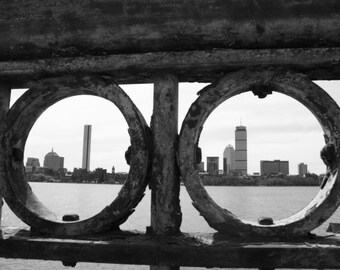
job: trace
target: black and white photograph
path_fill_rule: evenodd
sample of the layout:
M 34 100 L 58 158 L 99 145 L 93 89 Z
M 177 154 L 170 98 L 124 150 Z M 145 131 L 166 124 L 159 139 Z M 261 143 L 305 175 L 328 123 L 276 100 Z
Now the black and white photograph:
M 340 72 L 340 1 L 332 0 L 44 0 L 0 0 L 0 270 L 116 270 L 277 269 L 340 269 Z

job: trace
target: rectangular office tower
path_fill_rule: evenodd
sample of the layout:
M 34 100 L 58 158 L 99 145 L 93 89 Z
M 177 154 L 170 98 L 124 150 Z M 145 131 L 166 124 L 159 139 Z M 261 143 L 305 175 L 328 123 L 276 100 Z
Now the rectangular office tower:
M 245 126 L 237 126 L 235 132 L 235 171 L 239 173 L 237 174 L 243 175 L 247 175 L 247 131 Z
M 86 171 L 90 171 L 90 162 L 91 144 L 91 138 L 92 126 L 90 125 L 85 125 L 84 128 L 83 147 L 82 167 L 82 168 L 88 170 Z

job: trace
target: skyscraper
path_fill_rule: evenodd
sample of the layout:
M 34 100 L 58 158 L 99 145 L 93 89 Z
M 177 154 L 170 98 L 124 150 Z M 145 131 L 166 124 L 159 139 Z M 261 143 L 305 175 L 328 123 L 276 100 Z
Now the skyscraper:
M 228 144 L 230 145 L 227 145 L 223 153 L 223 173 L 226 175 L 232 174 L 235 169 L 235 151 L 232 145 Z
M 82 167 L 82 168 L 87 170 L 88 172 L 90 169 L 90 161 L 91 143 L 91 138 L 92 126 L 90 125 L 85 125 L 84 128 L 83 147 Z
M 237 172 L 241 175 L 247 175 L 247 134 L 246 127 L 244 126 L 237 126 L 235 132 L 235 171 Z

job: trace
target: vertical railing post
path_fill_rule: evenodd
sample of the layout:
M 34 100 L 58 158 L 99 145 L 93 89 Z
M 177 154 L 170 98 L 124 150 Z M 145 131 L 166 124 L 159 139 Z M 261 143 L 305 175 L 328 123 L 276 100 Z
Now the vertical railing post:
M 6 82 L 0 82 L 0 122 L 1 120 L 1 119 L 7 112 L 9 108 L 10 103 L 11 89 L 10 84 Z M 0 194 L 0 225 L 1 227 L 2 211 L 3 200 Z
M 179 201 L 180 182 L 178 166 L 176 160 L 176 155 L 178 140 L 178 81 L 176 77 L 172 75 L 164 75 L 156 78 L 154 85 L 154 99 L 153 114 L 151 124 L 151 129 L 153 141 L 153 150 L 152 171 L 151 186 L 152 190 L 151 199 L 151 226 L 152 232 L 159 235 L 164 234 L 176 234 L 180 233 L 180 228 L 182 217 Z M 156 266 L 151 266 L 150 269 L 155 270 L 179 269 L 178 267 Z

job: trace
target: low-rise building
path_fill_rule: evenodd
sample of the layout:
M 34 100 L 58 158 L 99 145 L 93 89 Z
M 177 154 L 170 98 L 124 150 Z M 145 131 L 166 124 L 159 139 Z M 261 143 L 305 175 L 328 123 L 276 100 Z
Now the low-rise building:
M 273 160 L 274 161 L 265 160 L 261 160 L 260 163 L 260 171 L 262 176 L 267 175 L 272 175 L 279 174 L 288 175 L 289 173 L 289 161 Z

